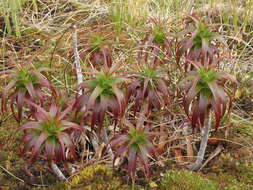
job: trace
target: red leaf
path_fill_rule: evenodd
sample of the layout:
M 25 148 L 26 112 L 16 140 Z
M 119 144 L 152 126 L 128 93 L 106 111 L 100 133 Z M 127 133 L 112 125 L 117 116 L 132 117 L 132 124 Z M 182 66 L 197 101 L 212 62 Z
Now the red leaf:
M 115 164 L 116 158 L 121 157 L 122 157 L 127 150 L 129 148 L 124 144 L 120 146 L 119 145 L 119 149 L 118 147 L 117 150 L 114 156 L 113 165 Z
M 161 104 L 159 100 L 160 99 L 159 96 L 157 96 L 156 92 L 154 90 L 150 90 L 148 95 L 149 103 L 150 104 L 152 104 L 156 109 L 160 110 L 161 106 Z
M 66 144 L 67 148 L 69 148 L 71 155 L 72 153 L 73 158 L 76 158 L 75 147 L 72 141 L 71 140 L 70 136 L 66 133 L 61 133 L 61 134 L 57 136 L 59 140 L 61 143 L 62 145 L 62 143 Z
M 25 86 L 28 91 L 28 92 L 32 99 L 34 99 L 36 96 L 36 94 L 32 83 L 31 82 L 25 85 Z
M 57 116 L 59 110 L 59 108 L 55 103 L 51 103 L 51 104 L 50 108 L 49 113 L 52 118 L 58 117 Z
M 31 155 L 31 159 L 32 159 L 36 158 L 39 151 L 41 147 L 44 142 L 48 137 L 45 133 L 41 133 L 39 137 L 35 143 L 34 146 L 34 148 Z
M 75 103 L 75 102 L 71 103 L 70 103 L 64 111 L 62 111 L 59 117 L 59 120 L 65 119 L 63 118 L 72 110 Z
M 199 102 L 199 107 L 198 105 L 199 113 L 199 117 L 200 123 L 203 127 L 204 126 L 204 122 L 206 115 L 207 111 L 207 107 L 210 101 L 209 102 L 208 98 L 202 95 L 200 95 Z
M 69 129 L 73 129 L 82 130 L 82 129 L 78 124 L 65 120 L 61 120 L 61 123 L 63 126 L 60 131 L 64 131 Z
M 128 163 L 129 161 L 128 165 L 128 169 L 129 173 L 134 174 L 135 170 L 136 170 L 137 158 L 137 150 L 135 149 L 131 149 L 129 150 L 128 159 Z
M 13 88 L 15 86 L 16 82 L 15 80 L 10 82 L 9 82 L 7 86 L 6 86 L 2 92 L 2 112 L 6 111 L 6 106 L 8 94 L 9 90 Z
M 139 147 L 140 151 L 140 160 L 142 163 L 144 167 L 145 171 L 146 174 L 149 179 L 150 176 L 150 169 L 148 163 L 149 165 L 148 160 L 148 154 L 147 150 L 143 147 Z
M 221 102 L 219 101 L 216 102 L 214 99 L 211 101 L 212 106 L 214 110 L 216 122 L 215 129 L 216 131 L 219 127 L 222 116 L 221 106 Z
M 117 146 L 121 144 L 127 142 L 125 141 L 129 140 L 127 136 L 127 135 L 122 134 L 118 134 L 114 136 L 109 143 L 111 147 Z
M 56 143 L 55 145 L 55 149 L 56 161 L 59 162 L 64 161 L 65 160 L 64 151 L 59 143 Z
M 30 129 L 41 130 L 41 127 L 39 122 L 29 122 L 21 126 L 18 130 L 23 130 Z
M 52 161 L 53 160 L 55 156 L 54 157 L 55 153 L 54 150 L 55 152 L 55 143 L 49 142 L 51 141 L 46 141 L 45 146 L 46 158 L 47 156 L 48 161 Z
M 43 116 L 47 117 L 48 116 L 48 112 L 38 105 L 32 102 L 31 100 L 27 99 L 25 100 L 26 102 L 27 103 L 33 107 L 37 109 L 37 111 L 41 113 Z
M 104 89 L 103 89 L 98 86 L 96 86 L 96 87 L 91 94 L 89 99 L 88 102 L 88 109 L 92 108 L 93 106 L 94 108 L 95 102 L 97 98 L 102 92 Z
M 194 80 L 192 85 L 188 92 L 184 101 L 184 108 L 186 112 L 187 115 L 189 115 L 189 107 L 191 103 L 196 96 L 199 92 L 201 90 L 197 89 L 196 90 L 196 86 L 199 81 L 200 76 L 197 76 L 195 80 Z
M 168 95 L 168 87 L 167 86 L 163 80 L 158 80 L 157 82 L 158 86 L 159 87 L 157 87 L 159 91 L 163 93 L 163 95 Z
M 25 98 L 25 92 L 21 91 L 18 91 L 17 96 L 17 100 L 18 114 L 18 121 L 21 121 L 23 109 Z

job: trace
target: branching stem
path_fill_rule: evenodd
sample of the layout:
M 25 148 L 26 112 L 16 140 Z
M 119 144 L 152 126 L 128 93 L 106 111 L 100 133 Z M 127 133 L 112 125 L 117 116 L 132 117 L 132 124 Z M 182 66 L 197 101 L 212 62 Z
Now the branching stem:
M 78 51 L 77 38 L 77 30 L 75 25 L 72 27 L 74 28 L 73 37 L 73 48 L 74 52 L 75 64 L 77 79 L 77 83 L 78 85 L 82 83 L 83 82 L 83 78 L 81 64 L 79 55 Z M 80 96 L 82 93 L 82 91 L 79 91 Z
M 65 181 L 66 179 L 66 178 L 57 165 L 52 161 L 51 163 L 50 161 L 50 166 L 54 173 L 60 180 Z
M 211 129 L 211 122 L 212 118 L 211 116 L 211 112 L 209 112 L 207 120 L 208 120 L 207 125 L 206 123 L 203 129 L 203 134 L 201 138 L 201 142 L 197 157 L 197 160 L 192 164 L 187 167 L 191 170 L 197 170 L 202 166 L 202 162 L 203 162 L 206 149 L 208 141 L 210 129 Z

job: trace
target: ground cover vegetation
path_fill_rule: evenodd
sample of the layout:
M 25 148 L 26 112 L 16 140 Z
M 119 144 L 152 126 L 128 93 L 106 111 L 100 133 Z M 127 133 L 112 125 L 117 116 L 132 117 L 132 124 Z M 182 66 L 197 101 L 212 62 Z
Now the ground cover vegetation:
M 253 107 L 252 95 L 253 91 L 252 57 L 253 45 L 252 10 L 253 2 L 249 0 L 240 1 L 232 0 L 193 0 L 189 1 L 151 0 L 96 0 L 92 1 L 52 0 L 45 1 L 35 0 L 1 0 L 0 33 L 1 38 L 0 83 L 1 114 L 0 119 L 0 189 L 116 189 L 155 189 L 159 190 L 172 189 L 249 190 L 253 188 L 253 171 L 252 167 L 253 145 L 252 115 Z

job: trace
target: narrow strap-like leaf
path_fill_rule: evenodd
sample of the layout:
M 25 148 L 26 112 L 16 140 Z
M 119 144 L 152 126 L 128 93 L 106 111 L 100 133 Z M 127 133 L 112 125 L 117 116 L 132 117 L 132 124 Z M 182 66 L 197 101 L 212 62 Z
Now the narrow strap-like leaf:
M 35 99 L 36 95 L 36 92 L 35 92 L 33 84 L 30 82 L 24 86 L 26 87 L 26 88 L 28 92 L 32 99 Z
M 54 142 L 46 141 L 45 146 L 46 158 L 47 156 L 48 161 L 51 161 L 55 159 L 55 143 Z
M 137 150 L 135 149 L 130 149 L 128 155 L 128 169 L 129 173 L 134 174 L 135 170 L 136 170 L 137 158 Z
M 76 158 L 75 147 L 72 141 L 70 136 L 66 133 L 62 132 L 64 133 L 61 133 L 61 134 L 57 136 L 60 142 L 63 141 L 64 143 L 70 151 L 70 152 L 74 158 Z
M 56 103 L 52 102 L 49 110 L 49 113 L 52 118 L 56 118 L 59 111 L 59 107 L 57 107 Z
M 76 102 L 74 102 L 70 103 L 67 107 L 66 109 L 65 107 L 65 110 L 61 112 L 60 116 L 59 117 L 60 120 L 64 119 L 65 116 L 69 113 L 70 113 L 71 109 L 72 110 L 75 103 Z
M 45 133 L 41 133 L 34 145 L 33 151 L 32 152 L 31 157 L 33 160 L 36 156 L 37 158 L 37 155 L 41 147 L 44 142 L 48 137 Z
M 82 128 L 77 124 L 76 123 L 65 120 L 61 120 L 61 125 L 62 123 L 63 127 L 62 126 L 60 131 L 64 131 L 70 129 L 82 130 Z
M 18 114 L 18 120 L 21 121 L 23 109 L 25 98 L 25 92 L 20 90 L 19 92 L 18 90 L 17 96 L 17 100 Z
M 102 93 L 104 89 L 98 86 L 93 90 L 93 91 L 90 96 L 90 97 L 88 101 L 88 109 L 93 108 L 95 104 L 95 102 L 98 96 Z
M 196 78 L 195 78 L 191 87 L 187 93 L 184 103 L 184 108 L 186 112 L 187 115 L 189 115 L 189 107 L 191 103 L 196 96 L 200 90 L 196 88 L 196 86 L 199 81 L 200 76 L 196 76 Z
M 199 113 L 199 119 L 202 126 L 204 126 L 204 121 L 206 116 L 207 110 L 208 105 L 210 101 L 209 100 L 206 96 L 200 95 L 199 100 L 199 107 L 198 105 Z
M 8 94 L 9 90 L 13 88 L 15 85 L 16 81 L 14 80 L 10 82 L 9 82 L 7 86 L 6 86 L 2 92 L 2 112 L 6 111 L 6 107 Z
M 44 109 L 30 100 L 28 99 L 27 99 L 24 101 L 33 107 L 37 109 L 37 111 L 44 115 L 45 117 L 48 116 L 48 112 Z
M 114 136 L 109 143 L 111 147 L 117 146 L 121 144 L 127 142 L 125 141 L 129 140 L 127 136 L 128 135 L 121 134 L 117 134 L 119 135 Z
M 41 130 L 42 127 L 41 126 L 39 122 L 31 122 L 33 121 L 26 123 L 20 127 L 19 128 L 18 130 L 23 130 L 30 129 Z
M 150 171 L 148 159 L 148 153 L 146 149 L 144 147 L 140 146 L 139 145 L 140 153 L 140 160 L 144 167 L 146 175 L 149 179 L 150 176 Z

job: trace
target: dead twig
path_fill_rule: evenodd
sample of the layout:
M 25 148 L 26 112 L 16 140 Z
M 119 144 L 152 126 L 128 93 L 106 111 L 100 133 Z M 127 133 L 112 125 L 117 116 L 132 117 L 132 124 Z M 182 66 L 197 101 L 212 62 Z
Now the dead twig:
M 26 182 L 22 179 L 16 176 L 12 173 L 6 169 L 6 168 L 1 165 L 0 164 L 0 168 L 9 175 L 16 179 L 17 180 L 21 182 L 32 186 L 41 187 L 48 187 L 48 185 L 34 184 L 33 184 Z
M 74 51 L 75 65 L 77 79 L 77 83 L 78 85 L 82 83 L 83 81 L 82 69 L 81 66 L 80 59 L 78 51 L 77 38 L 77 30 L 75 24 L 73 27 L 74 32 L 73 30 L 73 49 Z M 81 89 L 79 92 L 80 96 L 82 93 Z
M 220 154 L 220 152 L 225 148 L 221 145 L 223 144 L 219 144 L 212 154 L 211 155 L 210 154 L 208 158 L 198 171 L 202 170 L 211 160 L 219 154 Z

